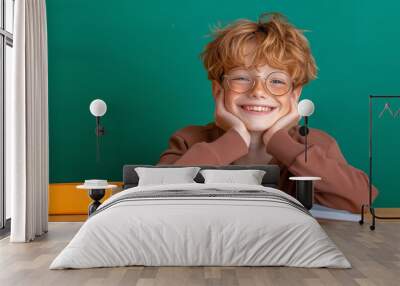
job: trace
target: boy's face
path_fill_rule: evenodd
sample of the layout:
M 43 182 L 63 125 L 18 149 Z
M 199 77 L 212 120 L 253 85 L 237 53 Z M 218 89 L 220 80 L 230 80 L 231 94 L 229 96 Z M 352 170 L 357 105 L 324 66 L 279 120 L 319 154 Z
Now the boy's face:
M 282 77 L 286 74 L 284 71 L 273 68 L 267 65 L 251 70 L 239 67 L 227 72 L 221 87 L 218 83 L 219 88 L 213 88 L 213 92 L 217 92 L 223 89 L 225 102 L 225 108 L 230 112 L 241 119 L 249 131 L 257 132 L 264 131 L 273 126 L 276 121 L 291 111 L 290 97 L 295 97 L 297 101 L 301 93 L 301 87 L 293 89 L 290 76 Z M 234 90 L 232 85 L 233 80 L 242 81 L 250 76 L 255 80 L 254 86 L 246 92 L 238 92 Z M 228 78 L 231 78 L 230 83 L 228 85 Z M 266 79 L 268 75 L 269 77 L 266 85 Z M 247 77 L 242 77 L 243 74 Z

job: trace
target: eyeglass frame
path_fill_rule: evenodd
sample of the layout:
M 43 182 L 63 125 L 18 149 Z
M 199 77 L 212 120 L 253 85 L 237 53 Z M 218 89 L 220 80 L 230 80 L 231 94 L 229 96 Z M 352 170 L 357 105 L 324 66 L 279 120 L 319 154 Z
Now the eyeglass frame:
M 274 71 L 265 76 L 252 76 L 252 78 L 257 77 L 262 78 L 264 79 L 263 84 L 264 90 L 265 90 L 274 96 L 282 96 L 287 94 L 294 89 L 294 82 L 293 80 L 288 73 L 280 71 Z M 291 84 L 289 90 L 282 94 L 277 95 L 277 94 L 272 93 L 268 88 L 266 83 L 268 78 L 275 73 L 281 73 L 287 75 L 290 80 Z M 229 88 L 235 92 L 237 92 L 230 87 L 229 82 L 229 77 L 235 76 L 233 75 L 227 75 L 223 74 L 221 77 L 222 81 L 226 78 L 228 79 L 227 84 Z M 244 93 L 254 89 L 254 88 L 256 84 L 256 80 L 253 80 L 253 85 L 247 90 L 240 93 Z

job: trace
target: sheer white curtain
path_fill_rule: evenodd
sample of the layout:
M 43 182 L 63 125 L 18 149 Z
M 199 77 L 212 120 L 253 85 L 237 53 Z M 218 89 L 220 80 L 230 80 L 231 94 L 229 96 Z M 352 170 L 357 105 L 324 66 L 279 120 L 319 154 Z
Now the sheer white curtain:
M 45 0 L 16 0 L 15 4 L 14 35 L 14 54 L 13 91 L 10 97 L 6 98 L 7 111 L 6 112 L 6 185 L 11 191 L 11 231 L 10 242 L 25 242 L 30 241 L 46 232 L 48 227 L 48 184 L 49 180 L 48 171 L 48 103 L 47 36 L 46 7 Z

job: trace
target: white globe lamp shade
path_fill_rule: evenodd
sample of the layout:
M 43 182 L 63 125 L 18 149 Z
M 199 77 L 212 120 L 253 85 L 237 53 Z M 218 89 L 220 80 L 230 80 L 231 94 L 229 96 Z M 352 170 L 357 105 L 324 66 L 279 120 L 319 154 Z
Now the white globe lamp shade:
M 103 100 L 99 99 L 96 99 L 92 101 L 90 105 L 90 111 L 94 116 L 99 117 L 103 116 L 106 112 L 107 110 L 107 106 L 105 102 Z
M 303 100 L 301 100 L 298 105 L 298 111 L 299 115 L 303 117 L 307 116 L 311 116 L 313 113 L 315 108 L 314 104 L 311 100 L 305 99 Z

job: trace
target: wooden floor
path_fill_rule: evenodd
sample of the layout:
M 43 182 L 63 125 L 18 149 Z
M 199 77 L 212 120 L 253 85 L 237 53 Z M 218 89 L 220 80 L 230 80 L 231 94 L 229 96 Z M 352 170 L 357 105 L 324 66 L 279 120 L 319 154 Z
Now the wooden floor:
M 165 285 L 169 286 L 190 285 L 225 285 L 229 286 L 240 285 L 347 285 L 400 285 L 400 222 L 378 221 L 376 231 L 370 231 L 368 223 L 361 226 L 357 223 L 349 222 L 319 221 L 331 238 L 335 242 L 352 264 L 353 268 L 348 270 L 336 269 L 314 269 L 283 267 L 130 267 L 77 270 L 48 270 L 49 265 L 55 257 L 66 245 L 81 226 L 82 222 L 49 222 L 49 233 L 31 243 L 11 244 L 7 238 L 0 241 L 0 286 L 35 285 L 50 285 L 54 286 L 65 285 L 71 286 L 78 285 Z

